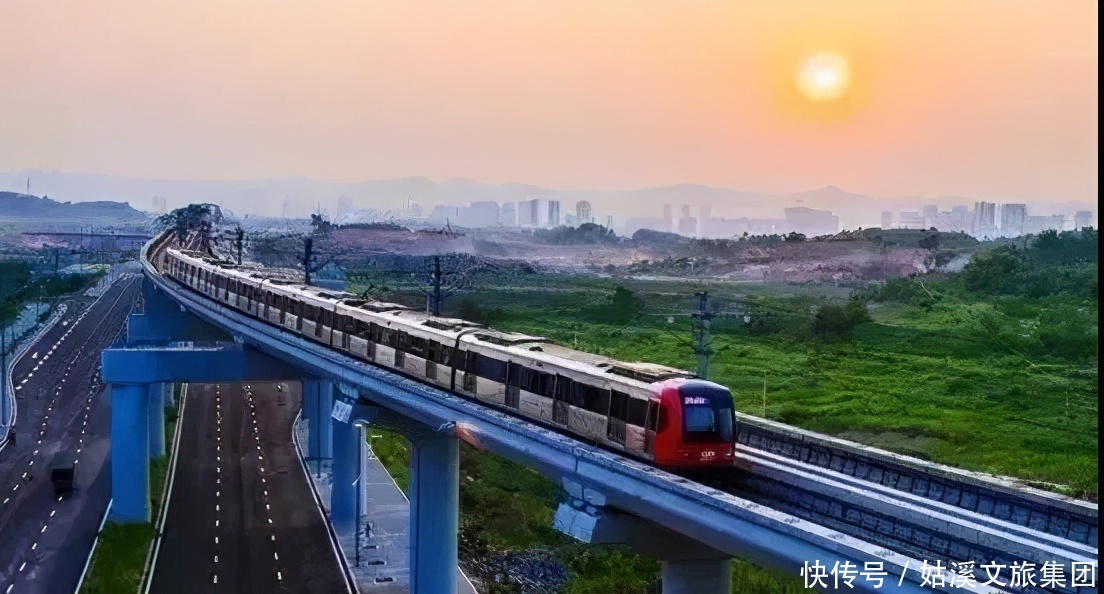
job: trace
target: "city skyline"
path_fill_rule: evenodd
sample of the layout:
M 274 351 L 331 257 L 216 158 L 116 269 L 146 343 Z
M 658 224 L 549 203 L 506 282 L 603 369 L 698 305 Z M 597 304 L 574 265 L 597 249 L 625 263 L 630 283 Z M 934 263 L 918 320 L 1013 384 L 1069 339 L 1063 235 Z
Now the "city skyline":
M 1072 1 L 974 2 L 712 3 L 557 4 L 490 2 L 473 5 L 425 2 L 418 5 L 307 3 L 187 2 L 40 3 L 14 0 L 0 8 L 0 64 L 7 92 L 0 98 L 0 161 L 7 170 L 50 169 L 152 179 L 261 179 L 296 176 L 344 181 L 415 176 L 602 190 L 694 183 L 780 195 L 832 185 L 878 197 L 958 195 L 993 202 L 1097 201 L 1096 4 Z

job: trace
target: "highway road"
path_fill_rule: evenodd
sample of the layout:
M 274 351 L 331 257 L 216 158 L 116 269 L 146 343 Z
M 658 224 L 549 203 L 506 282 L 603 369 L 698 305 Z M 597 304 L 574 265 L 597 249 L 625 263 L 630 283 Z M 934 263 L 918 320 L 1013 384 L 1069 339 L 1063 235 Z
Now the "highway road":
M 177 466 L 170 497 L 167 520 L 151 589 L 155 594 L 189 594 L 200 591 L 269 594 L 275 592 L 334 593 L 347 591 L 323 518 L 314 503 L 291 440 L 292 425 L 301 403 L 300 384 L 253 384 L 189 385 L 184 405 Z
M 125 318 L 138 294 L 139 278 L 125 274 L 97 299 L 81 296 L 70 300 L 62 320 L 37 340 L 17 364 L 13 376 L 17 399 L 18 415 L 13 438 L 0 452 L 0 594 L 22 594 L 72 592 L 78 581 L 111 493 L 109 465 L 110 441 L 110 407 L 102 400 L 103 384 L 99 377 L 100 353 L 123 331 Z M 76 470 L 76 491 L 63 498 L 54 495 L 49 472 L 54 463 L 73 463 Z

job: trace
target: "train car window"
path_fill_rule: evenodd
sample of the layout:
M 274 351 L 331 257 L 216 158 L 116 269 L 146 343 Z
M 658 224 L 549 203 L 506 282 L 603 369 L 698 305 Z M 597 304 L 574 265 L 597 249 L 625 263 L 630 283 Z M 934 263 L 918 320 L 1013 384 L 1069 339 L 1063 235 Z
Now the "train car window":
M 454 348 L 446 346 L 441 346 L 439 353 L 439 358 L 437 362 L 444 365 L 451 365 L 453 360 L 454 352 Z
M 660 407 L 655 410 L 657 432 L 662 432 L 666 431 L 669 420 L 669 413 L 667 409 Z
M 627 410 L 629 397 L 627 393 L 614 390 L 611 393 L 609 416 L 618 420 L 623 421 L 627 421 Z
M 648 412 L 646 429 L 656 431 L 660 420 L 658 418 L 660 409 L 654 401 L 648 401 Z
M 561 376 L 540 372 L 536 372 L 538 376 L 539 380 L 540 393 L 546 397 L 553 398 L 555 393 L 557 382 L 557 378 L 560 378 Z
M 505 383 L 507 370 L 505 362 L 483 355 L 473 353 L 476 359 L 475 366 L 475 372 L 477 376 L 498 382 Z
M 573 382 L 570 378 L 566 378 L 562 376 L 558 376 L 555 385 L 555 400 L 562 402 L 569 402 L 570 399 Z
M 584 407 L 588 410 L 606 416 L 610 406 L 610 391 L 594 386 L 588 385 L 584 385 Z
M 421 358 L 426 358 L 426 340 L 422 338 L 414 336 L 407 336 L 407 346 L 406 350 L 410 353 Z
M 572 405 L 581 408 L 586 408 L 586 400 L 585 398 L 587 386 L 580 382 L 572 380 L 567 380 L 570 384 L 570 388 L 568 392 L 568 402 Z
M 683 403 L 682 412 L 685 436 L 688 441 L 709 442 L 717 441 L 728 442 L 732 441 L 733 435 L 733 417 L 731 395 L 725 398 L 684 395 L 682 399 Z
M 521 365 L 511 362 L 509 365 L 507 380 L 508 385 L 520 387 L 522 374 L 526 371 Z
M 627 419 L 628 423 L 641 427 L 645 426 L 647 411 L 647 401 L 642 399 L 634 398 L 630 398 L 628 402 Z

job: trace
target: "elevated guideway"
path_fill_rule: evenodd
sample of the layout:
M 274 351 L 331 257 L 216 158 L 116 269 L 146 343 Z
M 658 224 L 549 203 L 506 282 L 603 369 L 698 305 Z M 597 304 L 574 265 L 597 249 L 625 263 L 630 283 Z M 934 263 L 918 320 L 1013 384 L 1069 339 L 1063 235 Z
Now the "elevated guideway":
M 180 308 L 231 335 L 242 349 L 254 349 L 314 376 L 338 383 L 345 395 L 333 408 L 345 410 L 345 422 L 371 423 L 386 418 L 435 434 L 460 435 L 476 446 L 533 467 L 563 485 L 571 499 L 557 513 L 557 528 L 589 542 L 627 542 L 664 560 L 665 591 L 679 592 L 706 583 L 721 591 L 709 577 L 727 570 L 726 557 L 735 556 L 798 574 L 808 565 L 882 568 L 896 591 L 940 591 L 971 592 L 1024 591 L 1093 592 L 1095 588 L 1031 588 L 960 585 L 946 561 L 965 554 L 978 564 L 1011 559 L 1054 560 L 1070 571 L 1072 563 L 1096 562 L 1096 543 L 1086 544 L 1052 534 L 1033 543 L 1020 526 L 971 511 L 888 487 L 872 488 L 875 483 L 831 468 L 752 448 L 750 433 L 744 443 L 747 475 L 729 484 L 704 485 L 581 443 L 547 429 L 352 358 L 245 315 L 159 275 L 143 251 L 143 266 L 151 287 Z M 455 566 L 455 529 L 448 535 L 449 514 L 439 538 L 453 539 L 451 551 L 444 550 L 444 558 L 422 556 L 440 567 Z M 420 490 L 413 482 L 411 531 L 429 530 L 414 519 Z M 847 461 L 846 448 L 832 453 L 843 460 L 842 468 L 858 468 L 858 454 Z M 854 580 L 854 591 L 881 590 L 868 580 Z M 113 361 L 110 350 L 104 354 L 105 377 L 109 377 Z M 897 531 L 878 524 L 878 519 L 897 519 Z M 919 571 L 938 559 L 946 569 Z M 449 490 L 454 477 L 444 475 L 442 488 Z M 429 533 L 411 538 L 422 544 Z M 962 544 L 958 550 L 943 543 Z M 921 527 L 931 538 L 921 538 Z

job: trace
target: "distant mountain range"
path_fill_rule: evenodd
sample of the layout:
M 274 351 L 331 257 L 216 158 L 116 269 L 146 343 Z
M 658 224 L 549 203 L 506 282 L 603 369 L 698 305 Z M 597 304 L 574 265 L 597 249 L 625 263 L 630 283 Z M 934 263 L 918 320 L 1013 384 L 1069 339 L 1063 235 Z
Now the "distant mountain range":
M 133 208 L 127 203 L 110 201 L 93 201 L 74 203 L 57 201 L 52 199 L 12 192 L 0 191 L 0 220 L 67 222 L 81 222 L 87 224 L 109 225 L 116 224 L 140 224 L 148 220 L 151 215 Z
M 78 203 L 107 200 L 128 202 L 143 210 L 158 210 L 162 201 L 169 210 L 192 202 L 212 202 L 240 215 L 304 217 L 321 206 L 333 219 L 341 208 L 399 211 L 409 200 L 421 204 L 426 214 L 436 205 L 462 205 L 475 201 L 507 202 L 535 198 L 561 200 L 561 213 L 573 212 L 576 200 L 589 200 L 600 223 L 608 213 L 620 220 L 630 217 L 663 217 L 663 205 L 671 203 L 678 218 L 681 205 L 713 207 L 713 217 L 782 218 L 785 207 L 802 206 L 835 212 L 840 218 L 841 228 L 878 226 L 882 210 L 919 210 L 924 204 L 934 204 L 945 210 L 954 205 L 973 205 L 975 199 L 954 196 L 877 198 L 847 192 L 833 186 L 784 195 L 776 195 L 689 184 L 630 190 L 562 190 L 517 183 L 494 185 L 463 179 L 438 182 L 422 177 L 348 183 L 327 182 L 303 178 L 256 180 L 146 180 L 87 174 L 46 171 L 0 172 L 0 189 L 24 190 L 29 177 L 32 192 Z M 1031 214 L 1071 214 L 1075 210 L 1097 210 L 1094 203 L 1052 203 L 1025 200 Z

